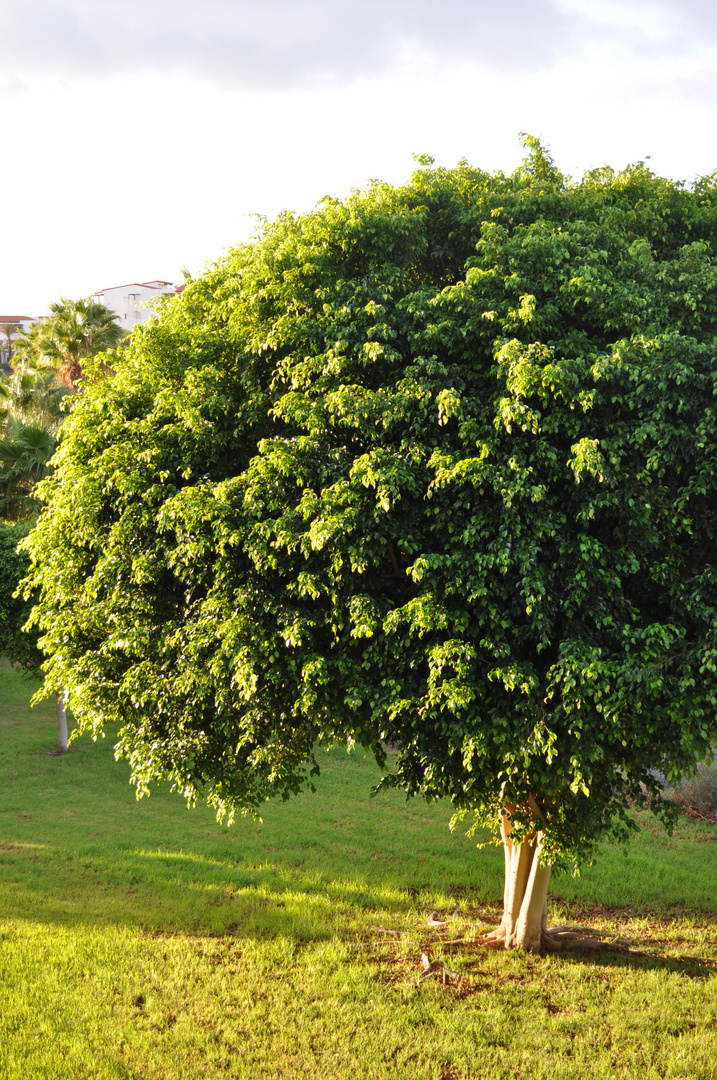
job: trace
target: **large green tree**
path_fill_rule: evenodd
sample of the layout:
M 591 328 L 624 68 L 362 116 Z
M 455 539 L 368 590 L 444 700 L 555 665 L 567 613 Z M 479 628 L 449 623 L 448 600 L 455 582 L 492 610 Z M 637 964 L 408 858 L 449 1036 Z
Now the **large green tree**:
M 502 835 L 506 861 L 505 913 L 495 938 L 509 947 L 561 949 L 567 940 L 545 927 L 545 899 L 551 865 L 579 865 L 605 833 L 629 834 L 631 800 L 671 821 L 653 770 L 675 777 L 692 771 L 717 737 L 717 573 L 714 555 L 717 524 L 717 260 L 717 186 L 711 178 L 690 188 L 653 176 L 643 165 L 566 180 L 540 145 L 529 139 L 526 163 L 512 175 L 425 166 L 402 188 L 378 183 L 304 216 L 283 215 L 168 302 L 116 363 L 116 376 L 88 386 L 66 426 L 53 476 L 41 485 L 46 507 L 28 543 L 50 689 L 67 689 L 79 724 L 89 730 L 115 721 L 140 792 L 156 777 L 169 776 L 188 800 L 202 794 L 221 812 L 254 811 L 270 796 L 287 797 L 310 784 L 320 746 L 339 742 L 369 747 L 386 771 L 382 783 L 428 799 L 442 798 Z

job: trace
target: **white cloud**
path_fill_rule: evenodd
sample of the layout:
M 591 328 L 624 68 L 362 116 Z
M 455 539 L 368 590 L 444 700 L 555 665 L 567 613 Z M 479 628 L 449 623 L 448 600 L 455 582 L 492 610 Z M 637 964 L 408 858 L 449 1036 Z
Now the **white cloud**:
M 587 7 L 558 0 L 512 0 L 509 5 L 490 0 L 261 0 L 71 0 L 5 0 L 0 11 L 0 35 L 3 41 L 3 64 L 18 72 L 31 71 L 72 76 L 124 74 L 141 70 L 182 71 L 227 85 L 270 88 L 327 81 L 341 82 L 391 69 L 399 58 L 415 54 L 458 62 L 471 59 L 492 68 L 538 67 L 579 46 L 595 17 Z
M 89 80 L 141 73 L 184 74 L 224 88 L 275 90 L 341 85 L 363 77 L 469 64 L 498 73 L 544 72 L 567 57 L 586 57 L 598 50 L 617 50 L 634 62 L 681 58 L 694 60 L 704 71 L 695 77 L 696 93 L 703 93 L 717 54 L 717 7 L 712 0 L 511 0 L 510 4 L 489 0 L 201 0 L 13 0 L 0 4 L 0 95 L 40 75 Z M 690 95 L 691 85 L 677 82 L 675 92 Z

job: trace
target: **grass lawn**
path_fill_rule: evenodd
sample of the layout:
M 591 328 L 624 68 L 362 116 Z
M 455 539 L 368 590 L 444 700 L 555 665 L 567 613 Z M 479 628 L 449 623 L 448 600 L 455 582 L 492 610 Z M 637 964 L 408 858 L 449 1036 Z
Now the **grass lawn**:
M 557 877 L 552 886 L 551 919 L 588 929 L 615 947 L 597 954 L 540 957 L 484 950 L 475 943 L 477 932 L 498 921 L 502 894 L 502 853 L 448 832 L 449 807 L 406 802 L 395 793 L 368 798 L 378 772 L 362 755 L 327 754 L 316 794 L 266 808 L 263 823 L 245 820 L 222 828 L 205 806 L 190 810 L 167 789 L 137 803 L 125 763 L 114 762 L 112 740 L 78 740 L 65 757 L 47 756 L 56 740 L 52 705 L 27 708 L 34 686 L 0 664 L 0 1076 L 1 1080 L 259 1078 L 487 1078 L 717 1078 L 717 827 L 685 820 L 671 839 L 649 821 L 626 853 L 608 846 L 578 880 Z M 432 962 L 431 975 L 424 978 L 423 953 Z M 433 910 L 446 925 L 427 925 Z

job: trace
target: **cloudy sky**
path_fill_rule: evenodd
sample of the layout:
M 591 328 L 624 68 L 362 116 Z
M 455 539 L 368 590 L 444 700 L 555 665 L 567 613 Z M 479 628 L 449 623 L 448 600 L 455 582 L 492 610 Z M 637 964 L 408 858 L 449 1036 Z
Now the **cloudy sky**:
M 559 166 L 574 174 L 607 162 L 617 168 L 646 157 L 654 171 L 688 182 L 717 168 L 717 4 L 704 0 L 313 0 L 3 0 L 0 10 L 0 104 L 3 138 L 0 315 L 38 315 L 58 296 L 79 297 L 112 285 L 157 278 L 179 281 L 183 264 L 195 274 L 226 247 L 252 234 L 256 213 L 273 216 L 284 207 L 305 211 L 325 194 L 341 195 L 375 177 L 401 183 L 413 168 L 412 153 L 432 153 L 439 164 L 451 165 L 463 157 L 482 168 L 512 170 L 523 155 L 516 134 L 526 130 L 547 142 Z

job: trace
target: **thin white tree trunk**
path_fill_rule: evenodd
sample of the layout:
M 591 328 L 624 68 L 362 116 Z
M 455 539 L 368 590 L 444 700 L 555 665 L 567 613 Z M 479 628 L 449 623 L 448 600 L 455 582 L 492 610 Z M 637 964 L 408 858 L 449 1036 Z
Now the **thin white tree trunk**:
M 57 695 L 58 743 L 57 752 L 62 755 L 68 751 L 68 736 L 66 712 L 67 696 L 67 692 L 63 691 Z
M 511 806 L 506 808 L 501 817 L 501 833 L 504 851 L 504 890 L 503 913 L 500 925 L 493 931 L 486 936 L 488 940 L 500 941 L 505 940 L 509 917 L 511 895 L 512 863 L 514 846 L 510 838 L 512 828 L 510 820 L 510 811 L 515 808 Z

